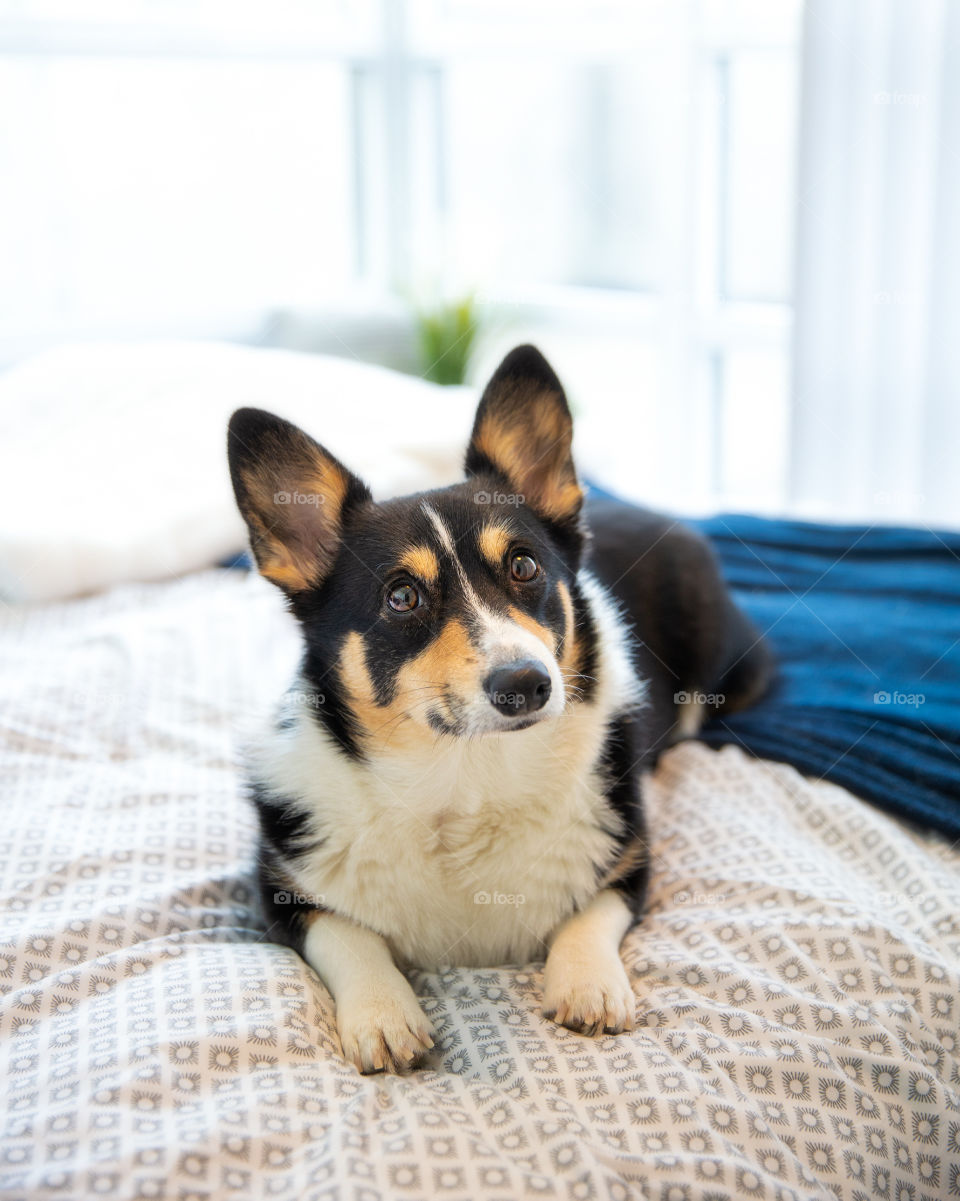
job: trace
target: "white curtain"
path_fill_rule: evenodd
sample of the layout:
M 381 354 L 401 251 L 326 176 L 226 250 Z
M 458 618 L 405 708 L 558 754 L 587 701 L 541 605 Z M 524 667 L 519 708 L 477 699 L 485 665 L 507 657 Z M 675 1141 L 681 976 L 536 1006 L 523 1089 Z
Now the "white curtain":
M 815 516 L 960 526 L 960 4 L 953 0 L 808 0 L 804 17 L 790 486 L 793 510 Z

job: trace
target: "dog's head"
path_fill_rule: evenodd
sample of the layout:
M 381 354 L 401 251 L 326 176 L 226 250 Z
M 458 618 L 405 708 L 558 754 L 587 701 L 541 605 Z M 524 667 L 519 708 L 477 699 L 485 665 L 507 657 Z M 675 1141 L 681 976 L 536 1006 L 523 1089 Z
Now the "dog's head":
M 538 350 L 526 345 L 508 354 L 481 397 L 466 455 L 464 484 L 375 504 L 367 487 L 318 443 L 292 424 L 257 409 L 239 409 L 229 425 L 228 452 L 234 489 L 260 572 L 285 592 L 305 634 L 308 676 L 318 682 L 326 718 L 347 745 L 429 735 L 469 736 L 520 729 L 560 714 L 579 694 L 589 654 L 576 578 L 583 544 L 580 514 L 583 496 L 571 455 L 572 421 L 562 386 Z

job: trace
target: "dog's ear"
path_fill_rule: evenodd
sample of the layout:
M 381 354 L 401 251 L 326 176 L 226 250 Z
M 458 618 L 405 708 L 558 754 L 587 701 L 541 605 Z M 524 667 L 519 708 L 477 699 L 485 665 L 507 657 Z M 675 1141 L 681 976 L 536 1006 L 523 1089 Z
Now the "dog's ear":
M 503 478 L 535 512 L 560 525 L 576 522 L 584 498 L 572 460 L 572 418 L 561 384 L 544 356 L 530 344 L 512 349 L 494 373 L 481 396 L 465 461 L 468 476 L 493 472 Z
M 329 573 L 337 556 L 344 516 L 350 507 L 372 500 L 368 488 L 313 439 L 291 423 L 259 409 L 244 408 L 234 412 L 228 427 L 228 460 L 237 505 L 248 527 L 251 548 L 261 574 L 291 595 L 319 585 Z

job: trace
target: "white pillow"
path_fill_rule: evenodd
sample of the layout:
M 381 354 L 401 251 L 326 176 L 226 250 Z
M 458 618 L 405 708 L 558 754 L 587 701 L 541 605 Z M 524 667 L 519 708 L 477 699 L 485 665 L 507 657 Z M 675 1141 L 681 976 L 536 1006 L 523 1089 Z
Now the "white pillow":
M 235 508 L 225 457 L 225 426 L 233 409 L 247 405 L 266 408 L 303 426 L 367 481 L 380 498 L 457 480 L 477 398 L 470 388 L 444 388 L 375 366 L 332 357 L 214 343 L 154 342 L 63 346 L 29 360 L 0 377 L 0 595 L 17 600 L 47 600 L 96 591 L 122 581 L 157 579 L 207 566 L 245 545 L 245 530 Z

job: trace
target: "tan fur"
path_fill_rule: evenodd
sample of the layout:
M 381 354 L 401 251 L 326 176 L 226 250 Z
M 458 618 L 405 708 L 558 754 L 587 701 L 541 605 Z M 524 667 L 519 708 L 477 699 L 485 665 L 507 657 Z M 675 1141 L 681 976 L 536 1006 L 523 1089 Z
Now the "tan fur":
M 312 579 L 309 561 L 301 557 L 294 558 L 283 553 L 284 549 L 280 543 L 280 550 L 275 550 L 271 548 L 266 553 L 258 568 L 263 576 L 278 586 L 292 592 L 304 590 L 309 587 Z
M 559 641 L 555 632 L 548 627 L 541 624 L 517 606 L 509 605 L 507 611 L 510 619 L 542 641 L 551 654 L 555 654 Z
M 456 719 L 443 697 L 448 691 L 457 699 L 467 701 L 481 689 L 480 660 L 461 621 L 451 619 L 420 655 L 404 665 L 397 676 L 393 699 L 386 705 L 378 704 L 367 664 L 364 637 L 358 632 L 350 633 L 344 643 L 338 666 L 340 677 L 348 693 L 349 705 L 363 733 L 371 742 L 395 750 L 405 747 L 411 748 L 437 736 L 426 724 L 413 720 L 413 712 L 423 713 L 433 703 L 451 723 Z
M 642 838 L 636 838 L 627 845 L 600 881 L 600 887 L 606 888 L 625 878 L 634 870 L 644 864 L 648 857 L 648 849 L 647 844 Z
M 398 675 L 398 693 L 419 687 L 435 686 L 439 696 L 445 686 L 465 700 L 482 685 L 478 677 L 479 658 L 471 642 L 466 628 L 461 621 L 454 619 L 447 622 L 438 637 L 433 640 L 422 653 L 403 667 Z
M 482 527 L 478 535 L 478 544 L 481 552 L 491 565 L 496 568 L 501 566 L 512 539 L 510 531 L 504 525 L 491 523 Z
M 581 668 L 582 650 L 577 634 L 573 604 L 569 589 L 563 581 L 557 581 L 557 587 L 564 613 L 564 635 L 560 642 L 558 662 L 566 684 L 572 686 Z
M 429 584 L 435 583 L 439 575 L 439 561 L 434 549 L 424 545 L 418 545 L 407 549 L 398 561 L 398 567 L 407 571 L 417 578 Z
M 367 665 L 365 640 L 361 633 L 353 631 L 345 639 L 338 663 L 338 673 L 347 693 L 348 704 L 361 731 L 368 740 L 387 739 L 391 746 L 406 747 L 412 734 L 419 742 L 424 733 L 412 725 L 407 712 L 407 700 L 398 690 L 392 702 L 386 705 L 377 704 L 373 683 Z

